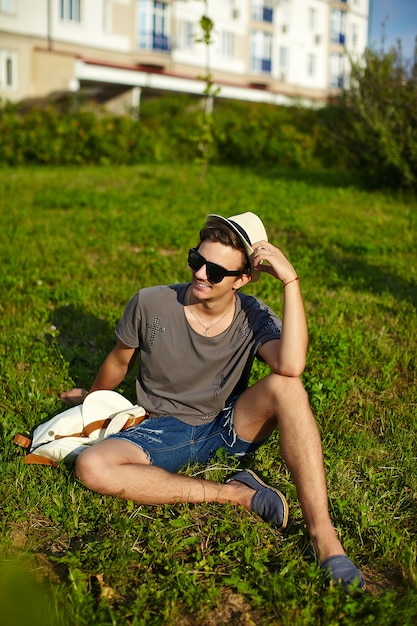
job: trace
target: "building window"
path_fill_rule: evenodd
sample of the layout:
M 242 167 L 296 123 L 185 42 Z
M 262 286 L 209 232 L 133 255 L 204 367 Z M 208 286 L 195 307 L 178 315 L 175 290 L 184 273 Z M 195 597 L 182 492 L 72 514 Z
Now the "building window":
M 103 32 L 108 33 L 112 32 L 112 12 L 111 1 L 109 0 L 103 0 L 103 4 L 102 8 L 103 12 L 102 14 L 103 18 Z
M 314 77 L 316 74 L 316 55 L 311 53 L 309 53 L 307 59 L 307 73 L 309 77 Z
M 309 30 L 313 32 L 316 30 L 317 14 L 315 9 L 313 8 L 309 8 L 308 16 L 308 20 Z
M 193 49 L 195 40 L 194 27 L 194 23 L 187 21 L 181 21 L 179 30 L 179 34 L 177 42 L 178 48 L 183 49 Z
M 330 55 L 330 86 L 334 88 L 345 88 L 345 57 L 341 54 L 334 53 Z
M 15 4 L 14 0 L 0 0 L 0 11 L 6 13 L 14 13 L 15 8 Z
M 331 41 L 338 44 L 345 45 L 346 37 L 346 12 L 337 9 L 333 9 L 331 16 Z
M 351 31 L 352 35 L 352 39 L 351 44 L 352 44 L 352 48 L 356 48 L 358 44 L 358 25 L 356 24 L 352 24 Z
M 290 27 L 291 21 L 291 11 L 290 0 L 281 0 L 276 4 L 277 8 L 277 21 L 279 25 L 279 28 L 283 34 L 288 33 Z
M 80 23 L 81 19 L 81 0 L 60 0 L 60 16 L 61 20 Z
M 222 56 L 230 58 L 234 56 L 234 34 L 224 30 L 221 34 L 220 46 L 221 54 Z
M 346 12 L 337 9 L 333 9 L 331 16 L 331 42 L 344 45 L 346 37 Z
M 0 88 L 7 90 L 13 90 L 17 89 L 17 58 L 15 53 L 8 51 L 4 50 L 0 50 Z
M 288 68 L 288 59 L 289 55 L 288 52 L 288 48 L 286 47 L 281 46 L 279 50 L 279 67 L 281 72 L 287 72 Z
M 280 46 L 279 51 L 279 69 L 280 75 L 279 77 L 281 81 L 286 81 L 289 67 L 289 49 L 284 46 Z
M 169 51 L 170 47 L 167 33 L 168 29 L 168 8 L 166 3 L 153 0 L 139 0 L 139 47 L 145 49 L 165 51 Z
M 260 21 L 269 23 L 273 23 L 273 0 L 252 0 L 252 19 L 255 21 Z
M 268 33 L 261 31 L 255 31 L 252 33 L 251 50 L 251 69 L 256 72 L 266 73 L 270 74 L 272 69 L 272 36 Z

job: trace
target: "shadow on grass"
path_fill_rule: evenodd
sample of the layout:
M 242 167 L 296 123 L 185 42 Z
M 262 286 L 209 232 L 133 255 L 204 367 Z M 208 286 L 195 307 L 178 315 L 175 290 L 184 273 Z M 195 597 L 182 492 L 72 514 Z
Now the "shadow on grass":
M 318 276 L 323 275 L 326 286 L 329 290 L 338 288 L 342 282 L 356 292 L 375 294 L 385 294 L 390 293 L 398 301 L 408 302 L 414 306 L 417 306 L 417 283 L 410 275 L 406 277 L 397 272 L 395 263 L 388 267 L 386 260 L 389 256 L 390 250 L 381 246 L 381 255 L 385 260 L 383 265 L 373 261 L 368 257 L 378 258 L 379 248 L 377 241 L 374 246 L 355 244 L 349 245 L 340 240 L 330 240 L 325 242 L 310 237 L 300 229 L 292 229 L 289 236 L 296 251 L 294 255 L 301 259 L 304 250 L 314 251 L 315 257 L 314 265 Z M 392 258 L 398 258 L 402 255 L 395 247 L 394 241 Z M 404 248 L 403 255 L 412 258 L 414 252 L 410 249 Z
M 367 190 L 363 182 L 355 173 L 343 170 L 329 169 L 311 169 L 311 170 L 270 167 L 265 169 L 255 169 L 257 175 L 270 179 L 284 179 L 290 181 L 299 182 L 312 187 L 339 188 L 349 188 L 354 187 L 363 190 Z
M 332 274 L 336 273 L 338 279 L 349 284 L 355 291 L 377 294 L 389 293 L 399 301 L 408 302 L 415 306 L 417 305 L 417 283 L 410 278 L 406 279 L 397 274 L 394 267 L 392 272 L 385 267 L 370 263 L 358 250 L 356 246 L 348 246 L 338 243 L 339 252 L 333 251 L 329 248 L 324 249 L 322 253 L 328 267 L 332 268 Z M 329 277 L 327 285 L 331 288 L 334 281 Z M 319 245 L 311 243 L 310 245 Z
M 99 318 L 82 308 L 72 305 L 57 308 L 54 314 L 53 323 L 59 331 L 57 341 L 62 357 L 69 366 L 69 373 L 76 387 L 89 388 L 94 380 L 105 358 L 114 347 L 116 342 L 115 327 L 107 321 Z M 126 394 L 129 399 L 135 402 L 135 393 L 134 382 L 129 375 L 128 380 Z
M 86 310 L 72 305 L 63 306 L 55 310 L 53 323 L 59 331 L 58 343 L 63 357 L 70 365 L 72 377 L 76 383 L 85 386 L 96 373 L 99 366 L 114 345 L 114 330 L 107 321 L 98 318 Z
M 308 169 L 287 168 L 270 165 L 272 166 L 248 168 L 251 173 L 255 172 L 259 177 L 263 177 L 269 179 L 284 179 L 290 181 L 303 183 L 312 187 L 335 188 L 354 188 L 366 192 L 378 192 L 382 193 L 386 196 L 391 196 L 395 198 L 401 197 L 403 200 L 407 198 L 411 201 L 416 201 L 416 194 L 410 189 L 402 188 L 396 189 L 388 186 L 384 187 L 379 184 L 374 184 L 365 177 L 362 178 L 360 173 L 343 169 L 320 167 Z

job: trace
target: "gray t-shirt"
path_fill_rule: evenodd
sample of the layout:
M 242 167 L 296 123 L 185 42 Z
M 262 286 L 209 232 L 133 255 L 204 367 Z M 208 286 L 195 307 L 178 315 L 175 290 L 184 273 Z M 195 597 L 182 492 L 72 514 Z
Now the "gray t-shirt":
M 228 399 L 243 392 L 247 387 L 252 364 L 258 350 L 268 341 L 280 338 L 281 321 L 270 309 L 257 298 L 238 292 L 235 314 L 232 324 L 222 333 L 213 337 L 206 337 L 194 331 L 187 321 L 184 310 L 185 295 L 190 283 L 142 288 L 128 303 L 116 330 L 116 335 L 123 343 L 132 348 L 139 348 L 140 359 L 136 385 L 137 391 L 137 402 L 154 416 L 170 415 L 191 425 L 196 425 L 213 420 L 227 404 Z

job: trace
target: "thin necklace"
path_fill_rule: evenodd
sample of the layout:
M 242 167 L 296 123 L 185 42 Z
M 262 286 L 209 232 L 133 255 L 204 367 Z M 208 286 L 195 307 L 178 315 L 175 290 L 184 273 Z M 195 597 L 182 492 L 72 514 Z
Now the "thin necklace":
M 192 315 L 197 322 L 204 330 L 204 336 L 208 338 L 208 331 L 221 322 L 231 310 L 234 305 L 235 307 L 236 299 L 236 297 L 231 307 L 229 307 L 226 311 L 215 323 L 210 325 L 211 326 L 206 326 L 200 321 L 191 308 L 190 298 L 190 294 L 188 294 L 188 302 L 189 310 Z

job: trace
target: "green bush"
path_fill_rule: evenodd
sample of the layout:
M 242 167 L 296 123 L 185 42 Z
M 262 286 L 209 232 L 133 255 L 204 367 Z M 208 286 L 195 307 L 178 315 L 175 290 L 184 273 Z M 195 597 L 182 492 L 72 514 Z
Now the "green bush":
M 369 185 L 377 187 L 408 188 L 417 189 L 417 62 L 410 69 L 403 58 L 400 45 L 387 53 L 368 50 L 365 55 L 365 63 L 352 65 L 351 86 L 336 101 L 321 112 L 321 117 L 329 133 L 321 156 L 330 161 L 337 160 L 358 171 L 362 177 Z
M 47 107 L 21 111 L 17 105 L 4 104 L 0 109 L 0 164 L 11 165 L 34 163 L 48 164 L 127 164 L 161 162 L 193 162 L 200 156 L 201 128 L 201 99 L 178 95 L 143 100 L 139 121 L 128 115 L 118 116 L 100 110 Z M 315 113 L 291 108 L 217 101 L 210 121 L 213 141 L 210 147 L 210 158 L 212 162 L 226 164 L 267 165 L 302 168 L 311 165 L 315 146 L 313 117 Z
M 230 103 L 216 112 L 216 121 L 214 127 L 217 151 L 217 162 L 222 163 L 235 163 L 241 165 L 267 164 L 288 167 L 304 168 L 312 164 L 314 152 L 314 135 L 312 131 L 307 132 L 299 128 L 302 117 L 296 108 L 290 108 L 267 105 L 250 105 L 243 103 Z M 303 115 L 313 117 L 314 113 L 305 111 Z
M 99 114 L 93 111 L 63 112 L 56 108 L 49 106 L 43 109 L 33 108 L 24 113 L 19 112 L 18 108 L 7 105 L 0 112 L 0 163 L 11 165 L 32 163 L 43 164 L 81 164 L 104 163 L 127 164 L 141 162 L 154 159 L 153 143 L 150 134 L 143 125 L 127 116 L 117 116 L 109 114 Z

